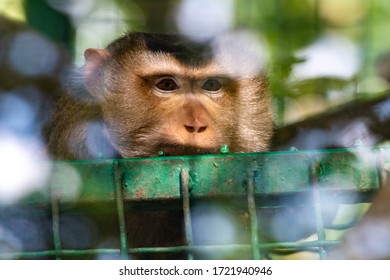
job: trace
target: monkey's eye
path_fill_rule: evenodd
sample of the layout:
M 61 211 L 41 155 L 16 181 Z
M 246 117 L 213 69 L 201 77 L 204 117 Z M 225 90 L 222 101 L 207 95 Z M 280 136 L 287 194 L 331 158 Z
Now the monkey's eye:
M 160 78 L 155 81 L 155 87 L 161 91 L 171 92 L 179 88 L 178 84 L 176 82 L 173 78 L 167 77 L 163 77 L 165 78 Z
M 219 92 L 222 88 L 222 84 L 218 79 L 214 78 L 209 78 L 203 83 L 202 88 L 202 89 L 212 93 L 219 93 Z

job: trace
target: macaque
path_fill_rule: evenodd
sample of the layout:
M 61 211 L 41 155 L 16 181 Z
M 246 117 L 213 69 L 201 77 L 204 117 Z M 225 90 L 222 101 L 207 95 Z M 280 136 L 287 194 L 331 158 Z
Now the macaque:
M 267 151 L 273 130 L 271 101 L 261 59 L 248 40 L 242 40 L 246 35 L 226 35 L 206 43 L 199 43 L 177 36 L 140 33 L 130 33 L 112 42 L 106 49 L 86 49 L 85 54 L 85 64 L 82 70 L 82 78 L 78 85 L 68 88 L 68 93 L 59 103 L 52 122 L 48 127 L 48 138 L 49 148 L 55 159 L 85 159 L 119 157 L 127 158 L 156 156 L 160 150 L 167 155 L 185 155 L 218 153 L 222 144 L 227 144 L 232 153 Z
M 218 153 L 221 144 L 227 144 L 232 153 L 265 151 L 269 149 L 273 128 L 271 101 L 259 47 L 248 34 L 236 33 L 220 36 L 211 41 L 201 43 L 177 36 L 136 33 L 130 33 L 112 42 L 106 49 L 86 49 L 85 54 L 85 65 L 69 79 L 70 84 L 59 102 L 53 118 L 47 129 L 48 146 L 54 159 L 66 160 L 122 157 L 127 158 L 157 156 L 160 150 L 169 156 Z M 179 211 L 127 212 L 129 247 L 173 246 L 184 245 L 183 234 L 183 213 Z M 352 255 L 354 236 L 361 236 L 360 226 L 346 241 L 344 245 L 330 254 L 330 258 L 363 258 L 368 255 Z M 372 210 L 368 217 L 377 216 L 387 221 L 387 214 L 379 214 Z M 390 195 L 382 194 L 384 200 Z M 328 136 L 321 141 L 330 141 Z
M 126 158 L 157 156 L 160 151 L 169 156 L 219 153 L 221 145 L 226 144 L 232 153 L 255 152 L 265 151 L 269 148 L 274 126 L 271 107 L 271 99 L 263 67 L 264 63 L 258 42 L 250 34 L 242 33 L 226 34 L 204 44 L 174 35 L 162 35 L 142 33 L 129 33 L 109 44 L 106 49 L 88 49 L 84 52 L 86 62 L 76 77 L 70 79 L 70 85 L 66 90 L 55 111 L 54 116 L 46 131 L 49 149 L 54 159 L 61 160 L 107 158 L 119 157 Z M 128 237 L 130 247 L 171 246 L 183 245 L 183 213 L 179 211 L 157 211 L 153 212 L 135 212 L 128 215 L 129 230 Z

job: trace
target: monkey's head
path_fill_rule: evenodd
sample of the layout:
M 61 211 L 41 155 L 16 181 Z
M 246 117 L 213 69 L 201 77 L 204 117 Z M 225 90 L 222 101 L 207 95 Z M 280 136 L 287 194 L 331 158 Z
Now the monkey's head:
M 254 40 L 246 35 L 234 36 L 227 35 L 206 43 L 196 43 L 177 36 L 136 33 L 130 33 L 113 42 L 105 49 L 89 49 L 85 50 L 84 81 L 85 88 L 97 101 L 102 111 L 104 121 L 112 144 L 122 157 L 135 157 L 156 156 L 160 150 L 169 155 L 176 155 L 218 153 L 221 144 L 227 144 L 231 152 L 254 152 L 267 150 L 273 129 L 270 95 L 262 67 L 261 54 L 257 53 L 258 49 L 250 45 Z

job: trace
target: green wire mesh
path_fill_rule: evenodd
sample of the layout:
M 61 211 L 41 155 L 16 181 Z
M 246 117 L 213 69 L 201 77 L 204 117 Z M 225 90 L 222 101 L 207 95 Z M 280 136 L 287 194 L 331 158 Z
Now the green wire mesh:
M 53 163 L 51 178 L 44 190 L 29 196 L 12 206 L 2 207 L 0 221 L 11 211 L 17 211 L 28 219 L 35 215 L 49 215 L 51 223 L 52 247 L 48 249 L 23 251 L 11 250 L 0 250 L 0 259 L 93 258 L 103 255 L 107 258 L 128 259 L 137 254 L 184 253 L 187 259 L 205 258 L 208 253 L 220 250 L 245 251 L 246 258 L 259 259 L 267 259 L 304 251 L 317 254 L 320 259 L 326 258 L 327 251 L 341 241 L 327 236 L 327 230 L 346 230 L 355 222 L 334 223 L 323 210 L 331 208 L 334 213 L 340 204 L 355 204 L 369 201 L 370 197 L 381 185 L 384 165 L 390 159 L 390 149 L 369 149 L 361 148 L 344 150 L 297 151 L 261 153 L 228 155 L 230 154 L 174 157 L 160 157 L 144 159 L 124 159 L 92 161 L 58 162 Z M 134 209 L 138 211 L 148 211 L 157 209 L 182 211 L 186 242 L 182 246 L 131 248 L 126 233 L 130 225 L 126 221 L 126 212 Z M 229 209 L 247 214 L 248 238 L 246 242 L 227 244 L 196 244 L 193 234 L 196 226 L 192 220 L 193 206 L 203 202 L 212 203 L 229 201 Z M 79 211 L 86 211 L 90 216 L 94 216 L 116 225 L 114 232 L 120 243 L 114 247 L 101 246 L 97 248 L 63 248 L 61 225 L 62 213 L 70 213 L 77 216 Z M 306 219 L 308 215 L 313 215 L 315 223 L 311 233 L 316 235 L 316 239 L 274 240 L 267 238 L 267 224 L 281 209 L 298 210 L 298 222 Z M 73 170 L 78 177 L 69 176 L 68 170 Z M 229 258 L 245 256 L 239 254 Z

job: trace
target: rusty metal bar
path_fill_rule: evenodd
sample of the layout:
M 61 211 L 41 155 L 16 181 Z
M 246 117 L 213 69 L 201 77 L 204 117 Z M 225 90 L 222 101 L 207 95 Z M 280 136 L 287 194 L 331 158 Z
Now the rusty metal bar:
M 52 224 L 53 236 L 54 248 L 56 253 L 55 255 L 56 259 L 61 259 L 60 255 L 61 247 L 60 227 L 59 214 L 59 209 L 57 191 L 55 187 L 56 186 L 51 186 L 51 206 Z
M 114 161 L 113 166 L 113 176 L 115 191 L 115 199 L 116 201 L 118 218 L 120 234 L 120 248 L 121 258 L 125 259 L 129 259 L 128 249 L 128 245 L 126 233 L 127 231 L 126 226 L 124 206 L 123 193 L 123 184 L 122 186 L 123 178 L 123 174 L 120 168 L 118 161 Z
M 319 253 L 320 259 L 325 259 L 327 255 L 326 251 L 322 245 L 326 241 L 326 237 L 324 227 L 322 212 L 321 199 L 319 187 L 319 181 L 320 163 L 311 161 L 310 166 L 309 174 L 310 178 L 310 182 L 312 186 L 313 192 L 313 196 L 314 212 L 316 224 L 316 229 L 318 237 L 319 245 Z
M 185 233 L 186 245 L 188 246 L 192 246 L 193 244 L 192 224 L 191 219 L 190 205 L 189 184 L 190 177 L 188 169 L 182 169 L 180 172 L 180 183 L 183 203 L 184 225 Z M 188 259 L 194 259 L 194 257 L 192 251 L 188 251 L 187 256 Z
M 253 253 L 253 257 L 256 261 L 257 260 L 261 259 L 261 256 L 259 248 L 258 231 L 258 226 L 256 210 L 255 199 L 254 195 L 255 191 L 254 192 L 255 184 L 255 178 L 254 173 L 250 173 L 248 180 L 247 192 L 248 206 L 248 210 L 250 218 L 251 237 L 251 241 Z
M 383 149 L 379 149 L 379 150 L 376 155 L 376 168 L 378 176 L 379 184 L 380 188 L 384 187 L 386 183 L 387 177 L 386 164 Z

